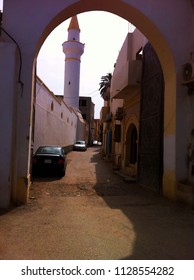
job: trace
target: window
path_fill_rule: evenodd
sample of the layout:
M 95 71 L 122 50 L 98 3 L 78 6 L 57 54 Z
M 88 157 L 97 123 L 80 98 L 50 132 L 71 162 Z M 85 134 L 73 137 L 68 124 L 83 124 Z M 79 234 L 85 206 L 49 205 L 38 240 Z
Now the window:
M 86 106 L 87 104 L 87 100 L 81 99 L 79 101 L 79 106 Z
M 86 120 L 86 114 L 82 114 L 83 119 Z
M 143 51 L 142 47 L 137 51 L 136 56 L 136 60 L 142 60 L 142 57 Z
M 115 124 L 114 137 L 114 141 L 116 142 L 120 142 L 121 140 L 121 125 L 119 124 Z
M 55 110 L 54 109 L 54 104 L 52 100 L 51 105 L 51 111 Z

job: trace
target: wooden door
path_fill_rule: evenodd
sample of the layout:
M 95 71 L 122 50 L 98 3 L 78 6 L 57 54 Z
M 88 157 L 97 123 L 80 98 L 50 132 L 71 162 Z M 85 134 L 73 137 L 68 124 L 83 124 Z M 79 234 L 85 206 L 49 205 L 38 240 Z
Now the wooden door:
M 164 85 L 163 74 L 161 66 L 158 58 L 153 48 L 150 43 L 147 43 L 143 50 L 143 58 L 142 81 L 141 91 L 140 114 L 140 131 L 139 144 L 138 167 L 138 178 L 139 184 L 151 189 L 157 192 L 160 192 L 162 188 L 163 164 L 163 114 L 164 92 Z

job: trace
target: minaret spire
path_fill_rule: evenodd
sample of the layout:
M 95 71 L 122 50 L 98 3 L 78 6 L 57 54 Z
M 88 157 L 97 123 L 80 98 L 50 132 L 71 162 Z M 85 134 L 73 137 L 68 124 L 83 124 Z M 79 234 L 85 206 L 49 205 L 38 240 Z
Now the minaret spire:
M 67 41 L 63 43 L 63 51 L 65 54 L 65 68 L 64 89 L 64 100 L 68 106 L 79 108 L 79 94 L 80 72 L 80 58 L 84 51 L 84 44 L 80 43 L 80 30 L 78 22 L 77 16 L 73 16 L 71 19 L 68 29 L 68 37 Z
M 71 29 L 76 29 L 80 31 L 79 25 L 78 21 L 77 16 L 73 16 L 71 19 L 69 26 L 68 31 Z

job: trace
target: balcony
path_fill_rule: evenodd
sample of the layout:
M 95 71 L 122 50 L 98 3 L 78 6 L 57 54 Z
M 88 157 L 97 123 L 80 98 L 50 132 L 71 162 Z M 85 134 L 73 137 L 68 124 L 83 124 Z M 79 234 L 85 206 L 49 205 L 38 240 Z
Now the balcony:
M 118 107 L 115 114 L 114 119 L 117 120 L 122 120 L 123 118 L 123 107 Z
M 126 99 L 132 94 L 138 91 L 139 91 L 141 81 L 142 69 L 142 61 L 140 60 L 129 60 L 131 61 L 126 61 L 122 66 L 122 67 L 113 73 L 113 75 L 111 83 L 111 100 L 112 98 L 119 99 Z
M 108 113 L 110 112 L 110 108 L 106 106 L 102 107 L 100 115 L 100 118 L 102 123 L 106 121 Z
M 112 113 L 110 112 L 108 112 L 105 116 L 104 122 L 111 122 L 112 120 Z

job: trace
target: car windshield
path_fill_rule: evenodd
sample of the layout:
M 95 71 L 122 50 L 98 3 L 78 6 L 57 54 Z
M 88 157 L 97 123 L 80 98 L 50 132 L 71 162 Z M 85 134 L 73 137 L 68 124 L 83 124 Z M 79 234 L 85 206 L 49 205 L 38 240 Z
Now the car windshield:
M 43 147 L 39 147 L 37 151 L 37 153 L 40 153 L 45 154 L 43 153 L 50 154 L 61 154 L 61 148 L 59 147 L 50 147 L 47 146 Z
M 77 141 L 76 144 L 85 144 L 85 141 Z

